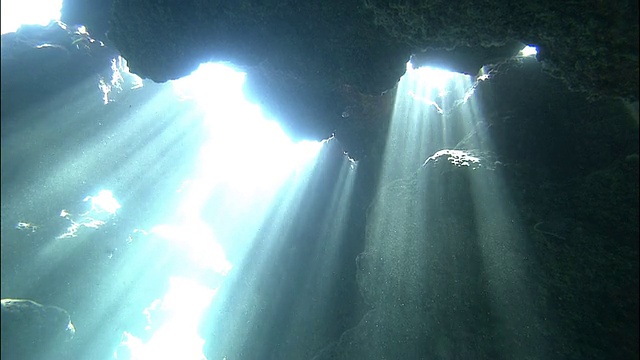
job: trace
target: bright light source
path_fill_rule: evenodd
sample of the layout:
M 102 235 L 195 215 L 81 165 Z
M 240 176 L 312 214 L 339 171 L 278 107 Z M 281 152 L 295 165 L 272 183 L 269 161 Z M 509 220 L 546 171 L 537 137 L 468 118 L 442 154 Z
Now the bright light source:
M 121 93 L 124 89 L 123 85 L 126 83 L 131 83 L 130 90 L 134 90 L 143 87 L 143 80 L 138 76 L 130 72 L 125 59 L 121 56 L 117 56 L 111 60 L 111 71 L 112 73 L 110 81 L 100 76 L 98 82 L 98 87 L 103 94 L 103 104 L 106 105 L 113 101 L 113 95 L 110 99 L 110 95 Z
M 150 232 L 170 241 L 171 241 L 176 248 L 182 248 L 187 252 L 190 259 L 190 263 L 204 269 L 209 269 L 224 276 L 232 269 L 232 264 L 227 260 L 225 252 L 221 245 L 217 242 L 215 237 L 211 228 L 201 221 L 192 221 L 192 223 L 175 226 L 163 224 L 154 227 Z
M 193 280 L 177 277 L 170 277 L 169 282 L 170 286 L 169 290 L 162 299 L 156 299 L 144 312 L 148 320 L 148 329 L 154 330 L 151 338 L 146 342 L 128 332 L 124 332 L 120 347 L 113 356 L 117 359 L 122 356 L 132 360 L 168 359 L 177 359 L 200 360 L 205 359 L 203 352 L 204 341 L 197 332 L 198 325 L 205 309 L 213 299 L 218 290 L 205 287 Z
M 202 65 L 189 76 L 172 82 L 175 90 L 183 99 L 194 99 L 205 112 L 207 129 L 210 136 L 209 141 L 201 148 L 202 169 L 205 177 L 230 184 L 246 192 L 252 188 L 277 187 L 294 171 L 315 158 L 322 145 L 321 142 L 306 141 L 294 144 L 276 122 L 265 119 L 259 107 L 246 101 L 242 90 L 245 74 L 237 71 L 223 64 L 207 63 Z
M 215 113 L 215 109 L 221 106 L 229 105 L 233 107 L 239 105 L 245 101 L 242 95 L 242 88 L 246 74 L 235 70 L 230 67 L 220 63 L 203 63 L 194 72 L 187 76 L 170 82 L 178 95 L 185 99 L 195 99 L 204 108 Z M 231 100 L 231 104 L 227 103 Z
M 439 114 L 444 114 L 444 110 L 441 105 L 442 101 L 447 95 L 449 90 L 447 88 L 452 80 L 456 76 L 465 76 L 454 72 L 436 68 L 428 67 L 424 67 L 413 69 L 409 62 L 407 65 L 407 73 L 418 82 L 429 85 L 420 89 L 423 90 L 418 92 L 412 90 L 408 92 L 408 95 L 415 100 L 420 101 L 430 106 L 433 106 Z
M 98 212 L 106 212 L 110 214 L 115 214 L 117 210 L 121 208 L 121 206 L 118 202 L 113 196 L 113 193 L 109 190 L 101 190 L 97 196 L 89 196 L 85 197 L 84 202 L 91 200 L 91 210 L 94 210 Z
M 409 61 L 407 64 L 407 72 L 413 73 L 411 76 L 417 79 L 421 82 L 429 83 L 431 88 L 435 88 L 441 90 L 443 90 L 449 81 L 459 74 L 451 71 L 438 68 L 430 67 L 426 66 L 414 69 Z
M 22 25 L 30 24 L 35 25 L 46 25 L 53 20 L 59 20 L 61 15 L 62 0 L 1 0 L 1 34 L 14 32 Z
M 77 237 L 79 231 L 83 228 L 99 229 L 104 226 L 109 219 L 116 215 L 116 211 L 122 207 L 115 198 L 110 190 L 102 190 L 95 196 L 87 196 L 82 200 L 85 202 L 90 202 L 90 209 L 82 214 L 75 215 L 64 209 L 61 209 L 60 216 L 69 221 L 70 225 L 67 227 L 66 232 L 57 237 L 59 239 L 64 239 Z
M 535 56 L 537 53 L 537 48 L 534 46 L 528 46 L 530 45 L 526 46 L 520 51 L 520 55 L 524 57 Z
M 242 253 L 246 251 L 241 234 L 229 239 L 230 228 L 236 233 L 258 231 L 261 223 L 275 195 L 291 176 L 301 172 L 307 164 L 312 164 L 323 143 L 306 141 L 294 144 L 276 122 L 265 119 L 259 107 L 245 100 L 242 88 L 245 75 L 221 64 L 202 64 L 191 76 L 170 82 L 175 92 L 184 100 L 193 100 L 204 116 L 198 130 L 206 135 L 200 147 L 194 173 L 180 187 L 181 200 L 173 217 L 168 223 L 156 225 L 147 233 L 150 239 L 165 240 L 174 255 L 182 254 L 185 259 L 178 268 L 194 277 L 185 279 L 170 277 L 170 288 L 163 298 L 153 302 L 144 312 L 150 320 L 147 330 L 151 340 L 145 341 L 130 332 L 124 332 L 122 341 L 116 355 L 123 355 L 130 359 L 143 359 L 174 358 L 200 360 L 205 358 L 202 354 L 203 341 L 198 332 L 198 326 L 202 313 L 212 300 L 218 288 L 205 288 L 198 283 L 197 274 L 216 274 L 221 280 L 234 268 L 227 256 L 227 252 Z M 160 324 L 154 323 L 154 312 L 167 320 Z M 94 196 L 91 203 L 103 204 Z M 180 123 L 183 118 L 177 117 L 174 122 Z M 296 193 L 290 187 L 287 192 Z M 254 235 L 245 235 L 249 240 Z

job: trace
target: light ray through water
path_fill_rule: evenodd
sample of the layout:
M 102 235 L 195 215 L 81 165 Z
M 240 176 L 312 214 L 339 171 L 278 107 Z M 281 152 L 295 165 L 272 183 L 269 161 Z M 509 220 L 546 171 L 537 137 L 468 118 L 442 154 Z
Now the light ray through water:
M 472 92 L 476 86 L 468 76 L 424 68 L 409 69 L 398 85 L 397 98 L 388 136 L 377 194 L 369 211 L 365 249 L 358 259 L 358 281 L 366 301 L 373 309 L 359 326 L 361 331 L 382 337 L 371 341 L 382 345 L 385 338 L 405 338 L 411 334 L 425 334 L 424 338 L 408 343 L 404 355 L 384 352 L 390 347 L 371 344 L 361 350 L 370 357 L 403 357 L 409 354 L 427 354 L 436 358 L 484 358 L 494 350 L 518 359 L 526 357 L 531 343 L 545 349 L 545 340 L 540 335 L 545 323 L 539 316 L 536 300 L 527 295 L 529 255 L 519 218 L 500 176 L 498 164 L 493 157 L 488 121 L 474 102 Z M 479 324 L 486 324 L 486 328 L 478 329 Z
M 183 358 L 201 359 L 203 341 L 194 322 L 175 324 L 171 313 L 181 319 L 181 307 L 169 309 L 165 299 L 183 295 L 192 301 L 202 295 L 201 310 L 211 302 L 226 277 L 251 247 L 275 201 L 286 213 L 296 213 L 296 203 L 324 142 L 292 143 L 277 125 L 262 118 L 259 108 L 242 100 L 242 74 L 222 66 L 211 64 L 202 67 L 209 75 L 196 74 L 206 86 L 199 92 L 189 85 L 194 97 L 185 100 L 184 86 L 177 82 L 182 102 L 178 101 L 173 85 L 148 83 L 105 103 L 93 78 L 66 92 L 15 115 L 29 120 L 3 134 L 3 210 L 3 234 L 16 230 L 27 242 L 11 242 L 3 235 L 3 265 L 13 269 L 26 268 L 39 277 L 27 280 L 22 276 L 3 278 L 3 289 L 10 289 L 14 297 L 39 297 L 72 308 L 79 318 L 73 322 L 79 328 L 71 347 L 81 353 L 93 349 L 118 348 L 119 358 L 157 358 L 155 345 L 171 346 L 167 341 L 153 340 L 162 335 L 182 339 L 188 334 L 195 349 L 186 350 L 183 342 L 172 342 Z M 153 327 L 146 330 L 135 325 L 144 322 L 143 308 L 149 308 L 157 300 L 165 304 Z M 4 257 L 16 246 L 37 256 Z M 122 335 L 123 345 L 111 342 L 118 332 Z M 60 288 L 58 279 L 76 274 Z M 41 153 L 33 152 L 43 144 L 52 151 Z M 176 287 L 170 284 L 185 282 L 192 285 Z M 81 270 L 79 263 L 91 267 L 91 271 Z M 99 326 L 106 321 L 119 326 Z M 113 351 L 101 358 L 113 358 Z M 131 106 L 116 106 L 129 101 Z
M 286 192 L 296 193 L 295 188 L 303 183 L 322 144 L 308 142 L 293 144 L 276 124 L 262 119 L 259 108 L 242 100 L 242 89 L 243 75 L 219 64 L 203 64 L 192 76 L 173 82 L 174 87 L 183 99 L 194 99 L 205 115 L 203 125 L 208 134 L 200 148 L 198 161 L 192 178 L 186 179 L 181 189 L 181 196 L 172 223 L 157 225 L 149 231 L 149 235 L 171 241 L 175 249 L 184 248 L 189 255 L 191 271 L 180 270 L 182 274 L 192 275 L 209 271 L 218 274 L 218 279 L 206 293 L 213 294 L 224 284 L 223 279 L 235 266 L 226 253 L 231 253 L 236 261 L 244 257 L 264 220 L 283 184 L 294 176 L 299 177 Z M 185 326 L 177 326 L 169 318 L 155 333 L 171 340 L 140 342 L 133 333 L 127 333 L 124 345 L 135 344 L 132 359 L 152 359 L 159 346 L 176 346 L 175 352 L 182 358 L 189 355 L 186 349 L 180 349 L 184 344 L 176 340 L 177 335 L 184 336 Z M 191 330 L 194 338 L 190 343 L 201 348 L 204 341 L 198 334 L 198 325 L 202 318 L 197 318 Z M 205 358 L 201 349 L 188 358 L 197 359 Z M 170 288 L 165 296 L 177 296 L 174 289 Z M 176 313 L 171 319 L 180 319 Z M 177 308 L 185 307 L 183 302 Z

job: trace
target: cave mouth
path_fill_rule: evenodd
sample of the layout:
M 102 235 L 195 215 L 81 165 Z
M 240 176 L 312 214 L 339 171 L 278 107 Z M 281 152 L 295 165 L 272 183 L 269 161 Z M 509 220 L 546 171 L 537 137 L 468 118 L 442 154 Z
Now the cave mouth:
M 1 4 L 1 34 L 14 32 L 22 25 L 38 25 L 45 26 L 52 21 L 59 21 L 61 16 L 62 0 L 29 0 L 25 1 L 15 0 L 4 0 Z

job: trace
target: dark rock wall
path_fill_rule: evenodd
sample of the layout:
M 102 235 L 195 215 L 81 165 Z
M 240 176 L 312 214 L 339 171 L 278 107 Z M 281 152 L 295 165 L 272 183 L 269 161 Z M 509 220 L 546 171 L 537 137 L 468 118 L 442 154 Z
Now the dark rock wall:
M 340 127 L 341 115 L 350 106 L 341 90 L 347 86 L 364 95 L 378 95 L 393 88 L 404 71 L 406 62 L 413 53 L 415 64 L 440 66 L 451 70 L 475 75 L 482 65 L 500 62 L 512 56 L 520 43 L 538 46 L 538 59 L 543 62 L 545 71 L 563 80 L 564 86 L 593 98 L 614 97 L 638 100 L 638 3 L 630 0 L 607 2 L 596 0 L 576 2 L 506 2 L 496 1 L 466 2 L 430 1 L 426 2 L 394 1 L 300 2 L 296 1 L 238 2 L 208 1 L 102 1 L 90 7 L 81 2 L 69 0 L 64 2 L 63 19 L 75 23 L 87 23 L 94 36 L 113 44 L 128 61 L 132 71 L 143 77 L 162 82 L 187 75 L 204 61 L 226 61 L 248 73 L 246 92 L 270 117 L 278 119 L 290 136 L 301 138 L 326 139 Z M 361 152 L 358 148 L 347 149 L 353 153 Z
M 67 27 L 56 22 L 52 22 L 47 26 L 23 26 L 16 32 L 2 35 L 2 57 L 1 68 L 2 74 L 1 111 L 3 118 L 19 111 L 29 104 L 38 103 L 74 87 L 89 78 L 97 84 L 99 77 L 110 78 L 110 61 L 119 55 L 115 48 L 103 45 L 100 41 L 87 36 L 76 33 L 76 28 L 71 26 Z
M 410 59 L 407 46 L 394 43 L 370 22 L 366 9 L 354 2 L 336 4 L 326 3 L 274 2 L 259 3 L 245 2 L 173 2 L 159 3 L 155 1 L 130 3 L 115 2 L 109 37 L 127 59 L 133 72 L 156 81 L 164 81 L 186 75 L 195 69 L 199 63 L 207 61 L 226 61 L 248 73 L 247 92 L 250 99 L 260 104 L 268 116 L 279 119 L 289 134 L 296 137 L 320 139 L 330 137 L 344 108 L 338 89 L 346 83 L 367 94 L 379 94 L 393 87 L 405 70 L 405 63 Z
M 323 339 L 300 338 L 301 343 L 269 348 L 286 337 L 279 333 L 252 344 L 246 358 L 263 358 L 265 348 L 277 357 L 292 349 L 305 356 L 317 349 L 319 355 L 353 359 L 363 354 L 446 356 L 454 349 L 461 358 L 486 357 L 597 358 L 634 358 L 638 353 L 638 131 L 619 99 L 595 99 L 602 95 L 637 99 L 637 17 L 637 3 L 569 3 L 559 7 L 545 3 L 450 5 L 437 2 L 405 4 L 379 2 L 335 4 L 184 2 L 115 2 L 110 37 L 135 71 L 158 81 L 185 75 L 205 60 L 227 60 L 248 71 L 248 94 L 294 133 L 318 139 L 336 132 L 337 140 L 361 161 L 349 218 L 351 226 L 336 280 L 344 276 L 336 295 L 328 301 L 331 315 L 323 324 Z M 511 61 L 497 67 L 490 80 L 478 86 L 475 96 L 487 122 L 496 154 L 503 165 L 500 182 L 496 176 L 456 169 L 440 178 L 432 169 L 424 169 L 381 188 L 381 198 L 374 199 L 393 101 L 393 89 L 413 49 L 502 46 L 508 39 L 540 44 L 540 63 Z M 334 148 L 326 168 L 318 169 L 315 191 L 303 203 L 313 211 L 290 220 L 299 223 L 285 243 L 293 245 L 302 237 L 309 243 L 280 254 L 282 287 L 262 289 L 268 318 L 287 317 L 288 305 L 300 300 L 269 296 L 301 293 L 308 278 L 296 271 L 311 257 L 319 240 L 315 216 L 325 216 L 325 191 L 331 190 L 341 151 Z M 478 254 L 481 235 L 496 234 L 499 243 L 509 246 L 522 269 L 511 263 L 503 273 L 522 271 L 532 287 L 507 279 L 515 290 L 526 290 L 529 295 L 501 295 L 496 304 L 484 293 L 492 277 L 479 273 L 481 258 Z M 518 226 L 504 226 L 506 218 L 474 220 L 471 183 L 485 181 L 497 186 L 483 198 L 492 199 L 508 194 L 514 203 L 507 210 L 518 209 Z M 5 100 L 20 86 L 35 88 L 44 77 L 30 77 L 29 72 L 10 73 L 22 64 L 5 57 L 6 40 L 3 35 L 3 120 Z M 426 239 L 434 244 L 427 261 L 413 251 L 366 249 L 366 239 L 384 247 L 389 240 L 403 241 L 409 249 L 422 249 Z M 389 228 L 381 233 L 365 232 L 376 225 L 364 217 L 371 202 L 373 211 L 403 210 L 387 217 Z M 519 313 L 515 304 L 505 310 L 523 323 L 509 322 L 485 310 L 522 301 L 531 305 L 530 312 Z M 416 270 L 435 275 L 406 294 L 393 281 L 417 281 Z M 423 190 L 428 185 L 446 190 L 447 197 L 442 200 Z M 390 295 L 400 295 L 413 310 L 393 307 Z M 364 271 L 378 265 L 394 271 L 369 275 Z M 452 202 L 457 205 L 446 212 L 434 213 L 430 206 L 444 206 Z M 356 328 L 360 318 L 383 327 Z M 384 343 L 367 343 L 376 334 L 391 339 Z M 378 309 L 362 315 L 361 301 Z M 503 235 L 519 234 L 518 243 L 510 244 Z M 521 345 L 533 333 L 535 349 Z M 211 341 L 223 329 L 208 329 Z M 566 83 L 587 93 L 569 92 Z M 478 226 L 493 227 L 491 232 L 480 233 Z M 402 221 L 415 220 L 411 226 L 399 228 Z M 404 237 L 390 233 L 395 228 L 404 232 Z M 63 67 L 65 74 L 73 74 L 74 67 Z M 37 65 L 48 58 L 37 53 Z M 71 78 L 52 78 L 47 83 Z

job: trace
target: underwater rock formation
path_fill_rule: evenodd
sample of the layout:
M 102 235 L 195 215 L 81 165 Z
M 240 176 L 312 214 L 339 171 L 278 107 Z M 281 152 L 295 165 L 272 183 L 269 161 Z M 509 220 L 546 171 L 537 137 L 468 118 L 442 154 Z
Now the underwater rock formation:
M 29 299 L 1 299 L 1 359 L 53 359 L 55 355 L 64 353 L 64 344 L 72 339 L 75 333 L 75 328 L 67 311 L 55 306 L 43 305 Z

